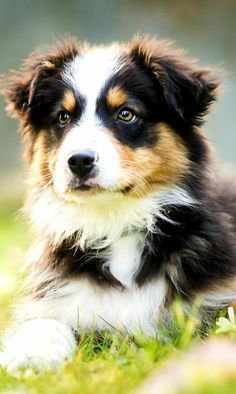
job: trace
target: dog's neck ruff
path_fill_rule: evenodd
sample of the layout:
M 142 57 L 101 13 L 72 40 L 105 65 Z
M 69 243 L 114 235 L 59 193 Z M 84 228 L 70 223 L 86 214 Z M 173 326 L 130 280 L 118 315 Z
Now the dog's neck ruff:
M 57 247 L 63 242 L 67 240 L 73 245 L 82 249 L 102 249 L 107 247 L 120 238 L 133 233 L 154 232 L 158 232 L 156 225 L 157 220 L 171 221 L 166 214 L 166 208 L 169 206 L 195 206 L 195 201 L 186 190 L 180 187 L 176 187 L 171 189 L 159 191 L 142 198 L 136 198 L 122 195 L 121 193 L 103 193 L 94 199 L 89 199 L 82 203 L 78 202 L 71 202 L 60 200 L 52 190 L 48 189 L 39 194 L 34 197 L 34 202 L 28 207 L 33 225 L 37 231 L 42 232 L 47 235 L 52 239 L 52 246 Z

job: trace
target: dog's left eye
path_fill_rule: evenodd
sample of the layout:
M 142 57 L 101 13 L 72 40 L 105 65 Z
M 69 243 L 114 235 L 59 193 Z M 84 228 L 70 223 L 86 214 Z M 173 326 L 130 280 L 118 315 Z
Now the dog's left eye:
M 67 111 L 60 111 L 57 116 L 58 122 L 59 124 L 63 126 L 67 125 L 70 121 L 70 116 Z
M 124 109 L 122 109 L 118 114 L 118 119 L 123 122 L 126 123 L 133 123 L 137 118 L 137 117 L 133 110 L 126 108 Z

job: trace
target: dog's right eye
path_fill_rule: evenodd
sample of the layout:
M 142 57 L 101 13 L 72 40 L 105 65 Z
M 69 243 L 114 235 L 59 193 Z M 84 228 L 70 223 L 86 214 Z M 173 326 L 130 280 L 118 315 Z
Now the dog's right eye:
M 66 111 L 60 111 L 57 116 L 58 122 L 61 126 L 63 126 L 67 125 L 70 121 L 70 116 L 68 112 Z

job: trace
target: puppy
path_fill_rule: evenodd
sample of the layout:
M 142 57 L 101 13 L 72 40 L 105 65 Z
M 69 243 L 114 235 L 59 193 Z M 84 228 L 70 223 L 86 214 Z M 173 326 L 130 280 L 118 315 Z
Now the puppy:
M 132 335 L 158 336 L 157 325 L 170 323 L 173 298 L 180 295 L 188 311 L 196 298 L 200 296 L 203 314 L 230 304 L 236 298 L 236 182 L 224 176 L 213 162 L 209 144 L 201 129 L 203 118 L 216 98 L 218 84 L 213 72 L 199 67 L 193 62 L 186 59 L 183 52 L 174 50 L 170 42 L 138 37 L 127 43 L 117 43 L 107 46 L 92 46 L 69 39 L 56 47 L 32 54 L 20 70 L 12 74 L 5 80 L 3 92 L 8 103 L 8 113 L 19 119 L 29 176 L 29 189 L 26 207 L 36 234 L 36 240 L 29 257 L 30 274 L 25 299 L 17 314 L 17 324 L 8 336 L 0 361 L 10 372 L 22 367 L 51 368 L 56 369 L 72 357 L 76 349 L 75 336 L 83 332 L 107 330 Z

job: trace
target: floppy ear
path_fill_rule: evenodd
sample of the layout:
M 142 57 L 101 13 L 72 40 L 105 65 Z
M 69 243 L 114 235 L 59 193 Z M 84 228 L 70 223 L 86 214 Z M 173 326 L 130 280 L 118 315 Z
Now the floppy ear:
M 28 111 L 36 89 L 39 82 L 49 77 L 57 71 L 59 71 L 63 64 L 73 59 L 78 52 L 78 42 L 71 38 L 64 40 L 61 44 L 51 48 L 49 47 L 33 53 L 25 62 L 20 70 L 11 72 L 8 77 L 2 78 L 1 83 L 2 87 L 1 92 L 7 101 L 7 105 L 6 109 L 10 116 L 19 118 L 19 119 L 23 120 Z
M 34 55 L 30 56 L 21 69 L 16 71 L 11 71 L 9 75 L 1 81 L 2 88 L 1 91 L 7 102 L 7 106 L 6 109 L 9 115 L 13 117 L 22 118 L 25 114 L 30 103 L 30 98 L 32 97 L 36 81 L 40 74 L 43 69 L 43 63 L 47 55 L 42 53 L 39 55 Z
M 162 91 L 170 111 L 183 121 L 193 124 L 198 125 L 203 122 L 203 117 L 208 111 L 211 105 L 216 99 L 218 88 L 218 83 L 212 70 L 197 67 L 195 62 L 186 59 L 184 51 L 180 50 L 173 50 L 171 42 L 165 40 L 157 41 L 145 38 L 135 39 L 132 45 L 131 56 L 143 67 L 149 70 L 155 79 Z

